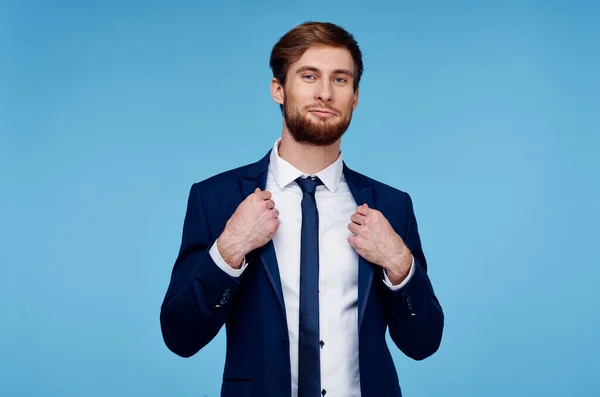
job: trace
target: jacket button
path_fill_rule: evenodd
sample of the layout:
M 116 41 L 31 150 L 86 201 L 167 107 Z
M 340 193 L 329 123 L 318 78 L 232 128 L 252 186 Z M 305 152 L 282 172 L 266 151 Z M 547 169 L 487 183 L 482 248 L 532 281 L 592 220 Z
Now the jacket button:
M 413 309 L 411 297 L 407 297 L 406 299 L 406 303 L 411 316 L 413 316 L 417 314 L 413 312 Z

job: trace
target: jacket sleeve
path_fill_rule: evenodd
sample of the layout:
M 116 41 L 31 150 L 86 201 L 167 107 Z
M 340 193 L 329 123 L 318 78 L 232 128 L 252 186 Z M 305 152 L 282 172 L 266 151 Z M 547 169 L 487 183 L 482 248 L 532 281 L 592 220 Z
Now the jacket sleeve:
M 231 307 L 231 301 L 239 285 L 239 279 L 231 276 L 219 268 L 209 253 L 212 242 L 208 229 L 198 184 L 194 184 L 190 189 L 183 229 L 181 246 L 172 271 L 169 285 L 160 310 L 160 322 L 163 338 L 167 347 L 176 354 L 183 357 L 190 357 L 194 355 L 214 338 L 224 324 Z
M 407 227 L 405 243 L 412 253 L 414 260 L 414 273 L 406 285 L 397 291 L 386 288 L 389 306 L 389 326 L 391 339 L 403 353 L 416 360 L 422 360 L 434 354 L 438 349 L 441 343 L 444 324 L 444 314 L 441 306 L 436 296 L 427 273 L 427 263 L 422 248 L 412 202 L 410 197 L 407 193 Z

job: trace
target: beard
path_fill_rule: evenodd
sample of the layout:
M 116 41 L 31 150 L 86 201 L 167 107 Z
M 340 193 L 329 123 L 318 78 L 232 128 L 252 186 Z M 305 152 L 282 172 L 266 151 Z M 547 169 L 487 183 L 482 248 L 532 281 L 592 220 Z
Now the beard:
M 352 111 L 346 114 L 342 114 L 341 120 L 334 122 L 329 118 L 317 117 L 316 121 L 311 120 L 304 115 L 309 112 L 304 112 L 296 107 L 293 101 L 286 96 L 284 100 L 284 119 L 288 130 L 295 141 L 299 143 L 303 143 L 315 146 L 328 146 L 334 143 L 340 139 L 349 127 L 352 116 Z M 330 108 L 324 108 L 338 115 L 341 113 L 338 110 Z M 306 110 L 313 107 L 306 107 Z

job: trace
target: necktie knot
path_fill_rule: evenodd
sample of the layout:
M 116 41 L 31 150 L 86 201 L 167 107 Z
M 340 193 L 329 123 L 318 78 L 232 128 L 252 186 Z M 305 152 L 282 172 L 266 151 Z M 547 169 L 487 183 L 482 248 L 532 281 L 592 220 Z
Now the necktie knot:
M 304 193 L 314 194 L 316 190 L 317 186 L 321 185 L 323 184 L 321 180 L 317 177 L 312 177 L 304 178 L 300 177 L 296 179 L 297 184 L 298 184 L 303 192 Z

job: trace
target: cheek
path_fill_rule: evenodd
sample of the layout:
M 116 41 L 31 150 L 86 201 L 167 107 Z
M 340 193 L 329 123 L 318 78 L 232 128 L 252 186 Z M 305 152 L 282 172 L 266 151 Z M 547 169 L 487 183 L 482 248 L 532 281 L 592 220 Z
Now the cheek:
M 353 110 L 354 102 L 354 92 L 351 90 L 344 89 L 339 92 L 339 94 L 338 98 L 341 100 L 339 102 L 340 106 L 344 109 L 342 110 L 350 112 Z
M 313 97 L 311 91 L 305 88 L 295 88 L 297 89 L 290 90 L 286 92 L 286 99 L 295 106 L 299 108 L 303 108 L 310 105 L 313 101 L 312 100 Z
M 297 99 L 298 103 L 300 103 L 303 107 L 312 103 L 315 96 L 315 94 L 312 86 L 308 84 L 304 84 L 297 90 L 296 91 L 295 96 Z
M 349 101 L 344 103 L 344 107 L 343 111 L 348 114 L 352 113 L 354 109 L 353 108 L 353 101 Z

